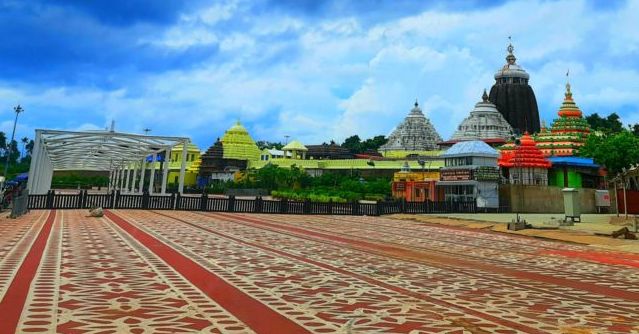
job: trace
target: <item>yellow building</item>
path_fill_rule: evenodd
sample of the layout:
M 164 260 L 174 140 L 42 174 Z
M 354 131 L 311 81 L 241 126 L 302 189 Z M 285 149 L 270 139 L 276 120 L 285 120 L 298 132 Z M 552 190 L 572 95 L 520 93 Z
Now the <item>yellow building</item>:
M 184 185 L 187 186 L 195 186 L 197 182 L 197 177 L 201 163 L 201 153 L 198 147 L 192 143 L 187 144 L 187 150 L 185 174 Z M 171 155 L 169 161 L 167 183 L 170 184 L 177 184 L 179 180 L 179 177 L 182 160 L 183 145 L 179 144 L 171 148 Z M 158 172 L 161 168 L 160 162 L 156 162 L 155 169 Z M 150 164 L 148 164 L 145 169 L 150 171 L 151 167 Z

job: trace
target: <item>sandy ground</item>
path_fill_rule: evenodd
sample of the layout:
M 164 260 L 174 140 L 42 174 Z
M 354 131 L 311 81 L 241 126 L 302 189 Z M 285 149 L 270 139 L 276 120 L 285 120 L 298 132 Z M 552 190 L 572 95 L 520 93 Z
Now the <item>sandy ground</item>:
M 515 214 L 479 214 L 454 214 L 444 215 L 438 214 L 416 215 L 400 214 L 391 216 L 392 218 L 418 221 L 422 222 L 489 230 L 505 233 L 516 234 L 588 245 L 613 250 L 639 253 L 639 240 L 613 239 L 609 234 L 626 226 L 632 230 L 635 217 L 626 220 L 613 214 L 590 214 L 582 215 L 582 223 L 576 223 L 572 226 L 562 226 L 557 229 L 546 223 L 554 219 L 563 219 L 563 214 L 521 214 L 520 218 L 531 224 L 534 228 L 517 231 L 509 231 L 506 224 L 515 218 Z

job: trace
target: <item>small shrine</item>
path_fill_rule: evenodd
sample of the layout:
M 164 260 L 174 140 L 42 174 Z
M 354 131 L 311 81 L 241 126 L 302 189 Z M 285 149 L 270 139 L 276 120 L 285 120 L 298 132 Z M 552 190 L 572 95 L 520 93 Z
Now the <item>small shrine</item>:
M 581 111 L 574 101 L 572 95 L 570 83 L 566 83 L 566 90 L 564 99 L 558 112 L 559 118 L 555 119 L 550 129 L 547 129 L 545 123 L 542 123 L 541 131 L 535 137 L 538 148 L 542 151 L 545 156 L 573 156 L 576 152 L 585 142 L 591 130 L 589 125 L 582 115 Z
M 507 178 L 511 184 L 537 185 L 548 186 L 548 171 L 551 167 L 551 163 L 537 146 L 535 140 L 526 132 L 517 142 L 507 144 L 502 149 L 498 164 L 504 171 Z

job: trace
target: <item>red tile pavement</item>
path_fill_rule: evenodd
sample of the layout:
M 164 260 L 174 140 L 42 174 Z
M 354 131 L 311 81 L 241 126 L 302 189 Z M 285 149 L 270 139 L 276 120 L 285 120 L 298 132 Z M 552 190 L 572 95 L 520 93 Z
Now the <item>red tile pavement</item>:
M 113 332 L 118 333 L 184 332 L 205 333 L 449 333 L 465 331 L 475 333 L 631 333 L 639 331 L 639 272 L 632 254 L 603 252 L 582 246 L 376 217 L 261 215 L 163 211 L 109 210 L 104 218 L 87 218 L 84 211 L 65 210 L 55 212 L 35 211 L 17 220 L 0 220 L 0 333 L 58 332 L 63 333 Z

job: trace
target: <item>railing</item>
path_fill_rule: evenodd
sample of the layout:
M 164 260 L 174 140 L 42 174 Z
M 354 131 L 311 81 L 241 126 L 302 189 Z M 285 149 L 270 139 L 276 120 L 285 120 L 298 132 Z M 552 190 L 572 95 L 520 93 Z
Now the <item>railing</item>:
M 80 209 L 96 207 L 120 209 L 186 210 L 193 211 L 252 213 L 341 215 L 358 215 L 375 216 L 399 213 L 421 214 L 428 213 L 476 213 L 476 206 L 474 201 L 459 202 L 430 202 L 383 201 L 372 203 L 365 203 L 355 202 L 341 203 L 331 202 L 323 203 L 307 201 L 273 200 L 265 200 L 260 197 L 253 199 L 238 199 L 233 196 L 225 197 L 209 197 L 206 193 L 199 196 L 184 196 L 180 194 L 160 195 L 151 195 L 146 192 L 142 194 L 124 194 L 117 192 L 112 192 L 108 194 L 88 194 L 86 190 L 75 194 L 61 194 L 51 191 L 45 195 L 28 195 L 28 209 Z

